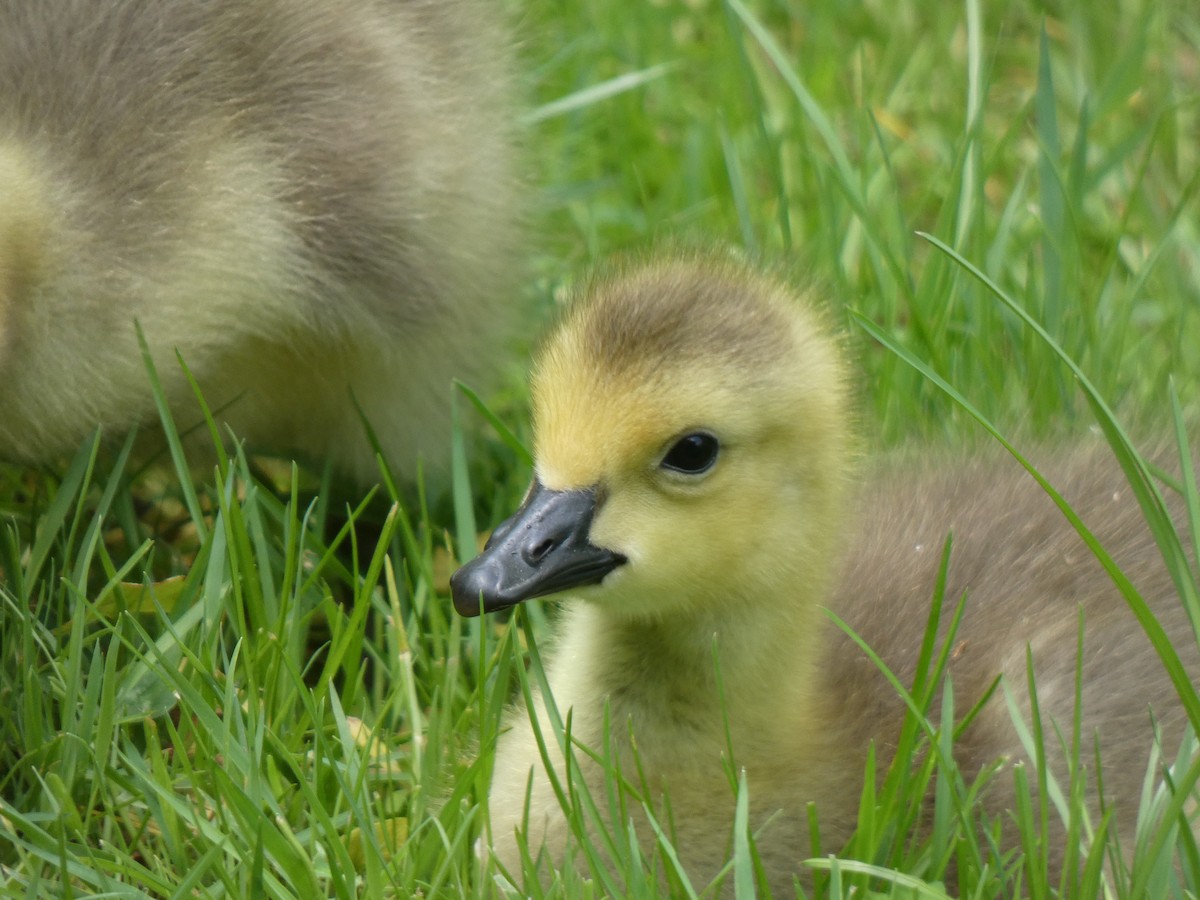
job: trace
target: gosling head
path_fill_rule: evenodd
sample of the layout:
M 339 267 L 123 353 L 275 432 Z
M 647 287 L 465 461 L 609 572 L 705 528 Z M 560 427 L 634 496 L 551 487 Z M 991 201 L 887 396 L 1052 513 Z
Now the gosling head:
M 812 309 L 784 283 L 729 260 L 671 258 L 596 279 L 577 298 L 538 356 L 532 381 L 535 457 L 535 479 L 519 511 L 496 529 L 482 554 L 455 574 L 451 583 L 456 609 L 465 616 L 502 609 L 524 600 L 569 592 L 626 618 L 669 617 L 739 603 L 769 602 L 781 591 L 824 590 L 837 530 L 849 441 L 844 373 L 837 345 Z

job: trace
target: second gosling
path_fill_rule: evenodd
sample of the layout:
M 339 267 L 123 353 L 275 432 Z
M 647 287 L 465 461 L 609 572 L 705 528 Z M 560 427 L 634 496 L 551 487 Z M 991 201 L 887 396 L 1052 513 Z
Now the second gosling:
M 180 352 L 220 422 L 257 447 L 325 462 L 361 481 L 378 475 L 374 449 L 360 420 L 363 410 L 396 474 L 414 476 L 419 458 L 436 464 L 448 445 L 451 379 L 458 376 L 481 389 L 498 380 L 521 318 L 516 295 L 521 208 L 507 37 L 497 9 L 482 0 L 14 0 L 0 4 L 0 460 L 37 464 L 70 453 L 99 426 L 110 439 L 158 419 L 135 329 L 141 327 L 181 432 L 200 419 L 191 388 L 174 357 Z

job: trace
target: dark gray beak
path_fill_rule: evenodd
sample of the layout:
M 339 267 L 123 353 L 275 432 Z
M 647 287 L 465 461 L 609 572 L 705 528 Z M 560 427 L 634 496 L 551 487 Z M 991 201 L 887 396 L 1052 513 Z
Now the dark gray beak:
M 599 583 L 611 571 L 627 561 L 622 555 L 594 546 L 589 539 L 589 530 L 596 508 L 595 490 L 552 491 L 535 480 L 530 492 L 517 512 L 496 528 L 482 553 L 455 573 L 450 580 L 454 605 L 459 615 L 468 616 L 505 609 L 525 600 L 557 593 L 572 587 Z

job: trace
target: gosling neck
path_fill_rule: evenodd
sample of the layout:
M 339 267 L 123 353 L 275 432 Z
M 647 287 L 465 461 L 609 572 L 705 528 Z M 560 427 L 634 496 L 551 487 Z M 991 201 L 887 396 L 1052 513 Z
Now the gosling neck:
M 726 714 L 742 733 L 774 731 L 780 726 L 777 705 L 754 703 L 755 698 L 774 697 L 800 712 L 809 707 L 816 677 L 822 624 L 820 609 L 820 588 L 805 596 L 731 597 L 716 610 L 693 611 L 668 618 L 632 618 L 610 614 L 597 604 L 585 604 L 571 611 L 570 635 L 582 637 L 582 641 L 567 639 L 564 655 L 590 654 L 595 689 L 603 690 L 612 704 L 614 717 L 632 716 L 638 720 L 677 719 L 683 709 L 698 728 L 723 729 Z

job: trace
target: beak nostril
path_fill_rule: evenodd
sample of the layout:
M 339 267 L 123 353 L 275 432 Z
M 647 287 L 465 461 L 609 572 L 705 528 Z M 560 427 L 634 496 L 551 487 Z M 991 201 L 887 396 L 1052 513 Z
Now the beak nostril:
M 531 565 L 535 565 L 541 561 L 554 550 L 558 542 L 552 538 L 548 538 L 532 546 L 528 546 L 523 550 L 522 555 L 526 563 Z

